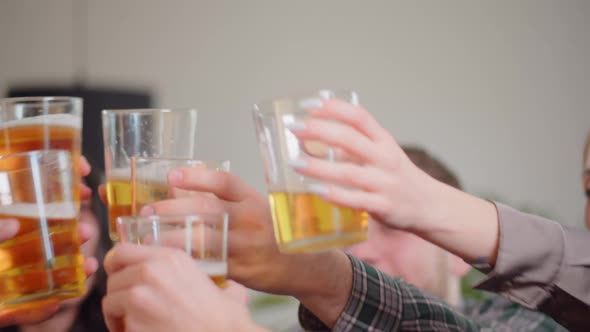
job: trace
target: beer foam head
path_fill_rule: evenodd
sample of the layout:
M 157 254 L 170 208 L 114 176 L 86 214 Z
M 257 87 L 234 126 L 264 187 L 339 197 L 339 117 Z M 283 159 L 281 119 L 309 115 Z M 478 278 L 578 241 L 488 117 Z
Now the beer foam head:
M 44 126 L 57 126 L 77 128 L 82 128 L 82 117 L 71 114 L 47 114 L 38 116 L 29 117 L 13 120 L 8 121 L 0 125 L 0 128 L 7 128 L 23 126 L 43 125 Z
M 0 214 L 17 217 L 34 218 L 40 218 L 43 214 L 46 218 L 53 219 L 75 219 L 78 215 L 77 208 L 74 202 L 54 202 L 41 205 L 34 203 L 17 203 L 9 205 L 0 205 Z
M 177 167 L 172 166 L 168 165 L 163 165 L 155 163 L 153 164 L 149 164 L 138 166 L 135 171 L 135 175 L 136 181 L 144 183 L 148 182 L 163 185 L 167 185 L 167 177 L 169 172 Z
M 200 270 L 204 272 L 208 275 L 216 276 L 220 276 L 227 275 L 228 268 L 227 263 L 228 262 L 220 261 L 200 260 L 196 260 L 197 265 Z
M 167 172 L 156 169 L 153 173 L 151 170 L 147 170 L 142 167 L 136 171 L 136 181 L 140 183 L 150 183 L 156 185 L 167 185 Z M 128 168 L 118 168 L 112 169 L 109 173 L 109 181 L 114 181 L 131 182 L 131 170 Z
M 114 168 L 109 171 L 109 180 L 115 180 L 130 181 L 131 179 L 131 172 L 130 168 Z

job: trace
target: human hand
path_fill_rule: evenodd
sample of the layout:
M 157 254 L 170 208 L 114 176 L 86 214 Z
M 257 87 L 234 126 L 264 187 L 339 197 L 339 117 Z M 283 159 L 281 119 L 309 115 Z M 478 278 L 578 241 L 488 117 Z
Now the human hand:
M 212 282 L 205 273 L 199 270 L 193 259 L 181 250 L 162 247 L 140 246 L 123 243 L 114 248 L 105 259 L 104 266 L 108 275 L 107 294 L 103 300 L 103 310 L 108 328 L 112 332 L 124 331 L 129 332 L 139 331 L 146 332 L 193 331 L 196 327 L 204 331 L 252 331 L 257 329 L 252 322 L 245 305 L 227 295 Z
M 142 208 L 141 215 L 188 215 L 198 213 L 217 213 L 224 211 L 229 214 L 228 256 L 229 274 L 230 278 L 250 288 L 272 293 L 294 296 L 326 323 L 333 324 L 348 300 L 352 282 L 352 271 L 350 261 L 345 254 L 337 250 L 303 254 L 284 254 L 279 251 L 274 236 L 268 200 L 232 173 L 205 169 L 181 168 L 171 172 L 168 176 L 168 184 L 183 189 L 211 193 L 215 195 L 197 195 L 152 203 Z
M 60 306 L 60 301 L 50 298 L 33 308 L 27 307 L 22 307 L 9 310 L 4 310 L 0 317 L 0 326 L 31 324 L 39 322 L 47 319 L 57 312 Z M 8 219 L 0 221 L 0 242 L 8 240 L 18 233 L 19 225 L 19 221 L 12 219 Z M 84 243 L 88 241 L 96 235 L 96 230 L 92 225 L 86 224 L 79 224 L 78 228 L 78 232 L 81 242 Z M 84 257 L 83 268 L 88 278 L 97 271 L 99 265 L 97 261 L 94 257 Z
M 91 173 L 91 167 L 87 160 L 84 156 L 81 156 L 80 159 L 79 169 L 81 177 L 84 177 Z M 80 199 L 81 201 L 85 201 L 89 199 L 90 198 L 92 193 L 89 187 L 87 186 L 82 182 L 80 184 Z
M 462 192 L 434 179 L 412 163 L 392 136 L 363 108 L 338 100 L 319 101 L 317 106 L 308 110 L 312 118 L 291 124 L 290 129 L 298 139 L 316 141 L 333 147 L 345 156 L 345 162 L 333 162 L 311 156 L 291 161 L 292 167 L 300 173 L 326 182 L 311 187 L 312 191 L 327 201 L 339 205 L 366 211 L 378 222 L 386 226 L 411 232 L 439 246 L 468 261 L 484 258 L 493 265 L 497 256 L 499 243 L 498 217 L 495 206 L 490 202 Z M 473 237 L 480 240 L 474 242 Z
M 194 168 L 180 168 L 169 173 L 168 180 L 169 185 L 181 189 L 213 194 L 190 196 L 156 202 L 144 206 L 140 214 L 144 216 L 153 215 L 186 215 L 202 213 L 214 213 L 227 212 L 229 217 L 228 253 L 229 278 L 241 283 L 250 288 L 271 292 L 280 292 L 284 278 L 278 276 L 281 271 L 280 266 L 286 263 L 289 257 L 280 253 L 276 244 L 273 231 L 269 204 L 266 198 L 233 174 L 212 169 Z
M 432 179 L 412 163 L 395 140 L 364 108 L 338 100 L 326 100 L 308 110 L 312 117 L 289 125 L 289 129 L 303 142 L 320 142 L 337 149 L 340 162 L 329 161 L 313 156 L 290 161 L 291 165 L 298 173 L 325 181 L 325 183 L 311 186 L 310 191 L 335 204 L 366 211 L 377 221 L 391 227 L 407 230 L 413 228 L 420 219 L 419 215 L 424 198 L 424 193 Z

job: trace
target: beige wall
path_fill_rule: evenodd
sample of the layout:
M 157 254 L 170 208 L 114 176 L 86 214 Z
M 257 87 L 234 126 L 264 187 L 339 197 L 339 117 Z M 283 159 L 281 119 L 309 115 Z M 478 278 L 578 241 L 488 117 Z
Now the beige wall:
M 581 226 L 583 197 L 579 179 L 583 138 L 590 126 L 590 2 L 584 1 L 360 1 L 181 1 L 105 0 L 88 2 L 88 82 L 99 84 L 136 84 L 153 87 L 160 107 L 196 106 L 201 110 L 199 146 L 204 158 L 231 158 L 234 170 L 263 191 L 263 179 L 250 113 L 251 103 L 271 96 L 321 87 L 352 87 L 360 93 L 361 100 L 400 141 L 424 144 L 454 168 L 472 193 L 494 193 L 513 203 L 542 207 L 564 222 Z M 74 76 L 72 0 L 0 0 L 0 92 L 13 82 L 69 81 Z

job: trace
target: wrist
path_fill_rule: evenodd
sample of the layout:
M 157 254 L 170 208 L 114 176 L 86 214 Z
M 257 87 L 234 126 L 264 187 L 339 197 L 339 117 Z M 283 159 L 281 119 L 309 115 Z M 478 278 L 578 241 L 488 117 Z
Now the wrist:
M 448 204 L 449 194 L 457 190 L 447 185 L 436 180 L 420 169 L 416 167 L 410 167 L 408 174 L 404 176 L 407 180 L 403 187 L 411 188 L 411 192 L 404 203 L 405 216 L 403 224 L 408 227 L 402 227 L 403 230 L 416 234 L 421 234 L 444 229 L 448 226 L 446 223 L 440 223 L 441 216 L 447 213 L 447 209 L 452 208 Z
M 424 197 L 421 204 L 418 208 L 418 216 L 410 231 L 428 241 L 433 243 L 470 262 L 484 258 L 493 265 L 497 254 L 499 237 L 498 217 L 495 205 L 491 202 L 466 193 L 445 184 L 433 180 L 428 182 L 423 193 Z M 478 239 L 475 243 L 472 239 Z
M 320 320 L 330 327 L 334 324 L 347 304 L 351 293 L 353 273 L 351 261 L 344 252 L 337 250 L 333 250 L 316 253 L 298 254 L 278 254 L 276 260 L 265 265 L 265 273 L 258 273 L 257 276 L 265 276 L 264 281 L 257 280 L 257 285 L 263 285 L 263 287 L 256 287 L 255 289 L 275 294 L 291 296 L 297 299 Z
M 330 327 L 334 325 L 345 308 L 349 301 L 352 288 L 353 278 L 353 273 L 352 264 L 348 256 L 342 251 L 335 250 L 316 254 L 302 255 L 300 263 L 302 268 L 307 272 L 298 277 L 292 278 L 290 290 L 291 295 L 298 299 L 301 303 L 304 306 L 326 325 Z

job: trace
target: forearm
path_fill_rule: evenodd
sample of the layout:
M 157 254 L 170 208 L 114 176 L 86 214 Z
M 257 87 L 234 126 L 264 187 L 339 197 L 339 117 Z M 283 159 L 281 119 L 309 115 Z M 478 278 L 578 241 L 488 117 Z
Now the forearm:
M 414 226 L 410 231 L 460 257 L 469 262 L 477 261 L 483 258 L 490 264 L 494 265 L 498 254 L 499 236 L 498 214 L 493 203 L 468 194 L 436 181 L 428 181 L 422 193 L 423 198 L 420 202 L 422 206 L 418 207 L 420 212 Z
M 282 280 L 281 293 L 295 297 L 319 319 L 331 329 L 348 302 L 352 286 L 352 266 L 349 258 L 341 251 L 334 250 L 319 253 L 301 254 L 290 255 L 286 260 L 288 264 L 282 269 L 283 273 L 280 279 Z
M 584 231 L 567 230 L 557 222 L 520 212 L 509 207 L 485 201 L 442 185 L 432 185 L 425 204 L 431 203 L 431 209 L 423 208 L 422 219 L 415 223 L 421 227 L 411 230 L 426 239 L 450 251 L 468 261 L 475 261 L 483 257 L 492 265 L 493 269 L 478 287 L 490 291 L 496 292 L 528 308 L 541 309 L 552 316 L 560 323 L 573 330 L 586 330 L 588 326 L 580 313 L 587 311 L 590 305 L 590 282 L 586 255 L 588 251 L 590 234 Z M 572 310 L 563 311 L 564 306 Z

